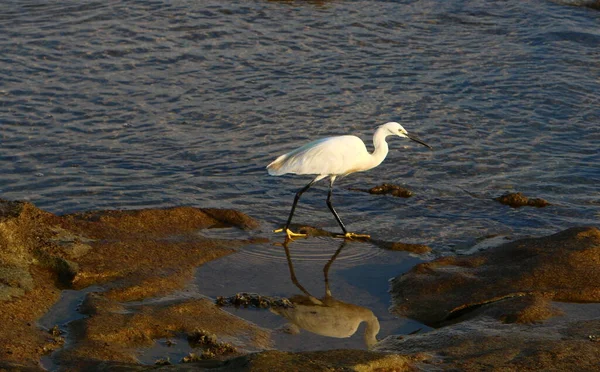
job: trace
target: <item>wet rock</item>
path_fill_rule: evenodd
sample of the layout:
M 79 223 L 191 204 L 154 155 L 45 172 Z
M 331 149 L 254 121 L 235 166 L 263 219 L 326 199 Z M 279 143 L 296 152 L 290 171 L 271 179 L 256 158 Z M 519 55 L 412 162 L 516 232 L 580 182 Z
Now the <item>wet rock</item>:
M 168 358 L 164 358 L 158 359 L 155 363 L 155 365 L 160 366 L 172 365 L 171 361 L 170 363 L 170 358 L 166 357 Z
M 53 234 L 47 227 L 43 226 L 52 219 L 53 215 L 42 211 L 36 208 L 30 203 L 23 202 L 7 201 L 0 198 L 0 263 L 7 266 L 26 267 L 34 262 L 34 250 L 45 248 L 44 240 Z
M 241 292 L 243 293 L 238 293 L 232 296 L 226 297 L 218 296 L 215 302 L 218 306 L 230 306 L 238 308 L 240 307 L 247 308 L 249 307 L 261 309 L 274 308 L 288 308 L 293 306 L 289 299 L 281 297 L 264 296 L 254 293 L 249 293 Z
M 102 312 L 117 313 L 126 313 L 127 311 L 125 307 L 121 303 L 108 299 L 103 293 L 89 292 L 85 297 L 78 309 L 78 312 L 85 315 L 92 316 Z
M 320 351 L 295 353 L 276 351 L 265 351 L 257 353 L 253 353 L 224 361 L 212 360 L 205 360 L 193 353 L 185 357 L 181 364 L 159 366 L 146 366 L 130 363 L 108 362 L 96 366 L 90 371 L 205 371 L 241 371 L 256 372 L 287 371 L 396 371 L 400 372 L 417 370 L 415 366 L 427 362 L 429 356 L 423 355 L 402 356 L 394 354 L 359 350 L 330 350 Z
M 427 333 L 402 336 L 389 336 L 376 345 L 375 350 L 394 353 L 419 354 L 426 353 L 431 358 L 423 369 L 469 371 L 538 371 L 542 370 L 563 371 L 571 371 L 575 370 L 590 371 L 596 370 L 600 362 L 600 344 L 589 341 L 589 335 L 600 331 L 600 303 L 593 308 L 580 304 L 554 304 L 565 316 L 557 317 L 540 324 L 503 323 L 488 316 L 480 316 L 470 320 L 450 325 Z
M 429 246 L 421 244 L 414 244 L 398 242 L 390 242 L 372 239 L 371 242 L 376 245 L 383 249 L 395 251 L 403 251 L 410 252 L 418 254 L 423 254 L 431 252 L 431 248 Z
M 28 370 L 37 368 L 40 356 L 58 348 L 62 345 L 55 338 L 36 326 L 36 322 L 52 305 L 60 297 L 60 291 L 56 289 L 54 283 L 55 277 L 52 273 L 37 266 L 32 266 L 29 272 L 33 283 L 32 287 L 25 290 L 17 297 L 0 303 L 0 326 L 0 366 L 12 363 L 17 363 L 23 367 L 13 369 L 5 367 L 10 370 Z
M 600 0 L 552 0 L 555 2 L 560 4 L 572 6 L 587 7 L 593 9 L 600 10 Z
M 356 191 L 366 192 L 371 194 L 382 195 L 387 195 L 389 194 L 398 197 L 402 197 L 406 198 L 410 197 L 414 194 L 409 190 L 400 186 L 385 183 L 374 187 L 370 188 L 372 189 L 367 189 L 349 188 L 349 190 Z
M 35 208 L 31 203 L 8 201 L 0 199 L 0 325 L 0 348 L 1 352 L 0 359 L 5 363 L 18 363 L 25 366 L 36 368 L 41 355 L 59 347 L 45 331 L 36 327 L 36 320 L 44 314 L 59 297 L 60 292 L 55 285 L 58 275 L 51 267 L 44 267 L 39 261 L 39 252 L 52 251 L 53 245 L 45 241 L 53 234 L 47 227 L 55 216 Z
M 26 202 L 0 200 L 0 324 L 9 325 L 0 328 L 0 348 L 3 354 L 0 358 L 5 363 L 17 363 L 34 368 L 39 364 L 40 356 L 63 346 L 59 339 L 36 327 L 36 322 L 58 300 L 62 288 L 82 288 L 96 284 L 102 284 L 106 292 L 82 306 L 82 311 L 87 311 L 91 319 L 123 316 L 115 313 L 119 308 L 119 301 L 128 301 L 166 294 L 181 288 L 192 278 L 195 268 L 205 262 L 230 253 L 237 247 L 248 244 L 251 240 L 224 240 L 204 238 L 197 233 L 198 229 L 231 226 L 247 229 L 259 225 L 250 217 L 237 211 L 183 207 L 156 210 L 95 212 L 58 216 L 45 212 Z M 96 361 L 125 360 L 135 363 L 135 358 L 128 353 L 98 347 L 96 352 L 90 349 L 90 354 L 81 354 L 83 359 Z
M 550 205 L 546 200 L 539 198 L 529 198 L 520 193 L 507 193 L 495 199 L 501 203 L 501 204 L 508 205 L 514 208 L 518 208 L 524 206 L 531 206 L 541 208 Z
M 192 278 L 195 268 L 206 262 L 223 255 L 232 253 L 235 248 L 251 242 L 246 240 L 225 240 L 204 238 L 196 233 L 199 229 L 230 226 L 248 228 L 258 225 L 256 221 L 242 213 L 230 210 L 202 209 L 186 207 L 178 207 L 167 209 L 127 211 L 102 211 L 68 215 L 62 218 L 60 227 L 76 237 L 71 239 L 91 247 L 74 260 L 79 265 L 72 282 L 73 288 L 83 288 L 93 284 L 108 283 L 104 285 L 108 290 L 107 297 L 121 301 L 130 301 L 152 296 L 162 295 L 181 287 Z
M 28 269 L 22 267 L 12 266 L 0 266 L 0 301 L 6 301 L 13 297 L 18 297 L 24 295 L 26 291 L 31 291 L 34 286 L 34 281 Z
M 434 327 L 457 318 L 463 319 L 475 310 L 481 311 L 494 303 L 507 304 L 504 313 L 498 313 L 495 317 L 510 321 L 523 321 L 528 322 L 545 319 L 555 313 L 551 308 L 547 308 L 543 299 L 557 301 L 582 302 L 600 302 L 600 230 L 591 228 L 572 228 L 547 237 L 518 240 L 468 256 L 440 258 L 430 262 L 419 264 L 402 276 L 395 278 L 392 282 L 393 311 L 404 316 L 416 319 Z
M 66 256 L 71 259 L 75 259 L 81 257 L 87 253 L 93 248 L 88 244 L 94 241 L 82 236 L 76 235 L 70 232 L 59 227 L 55 227 L 51 230 L 55 233 L 55 236 L 50 239 L 50 241 L 56 243 L 63 251 Z
M 124 211 L 115 210 L 78 213 L 64 216 L 67 229 L 73 233 L 82 235 L 89 239 L 119 238 L 136 236 L 155 237 L 173 236 L 193 233 L 201 229 L 225 227 L 236 227 L 244 229 L 250 229 L 258 227 L 259 223 L 248 215 L 234 210 L 206 209 L 187 207 L 176 207 L 165 209 L 148 209 Z
M 79 269 L 79 265 L 75 262 L 43 249 L 35 251 L 36 263 L 40 266 L 49 269 L 57 275 L 57 283 L 62 288 L 69 288 Z
M 4 371 L 8 371 L 31 372 L 45 372 L 48 370 L 46 370 L 41 367 L 37 366 L 31 366 L 20 363 L 10 362 L 0 360 L 0 370 Z
M 141 304 L 129 305 L 119 304 L 97 293 L 88 295 L 82 310 L 91 316 L 70 323 L 69 332 L 73 337 L 68 347 L 54 354 L 53 358 L 62 365 L 74 370 L 86 370 L 106 361 L 122 363 L 136 363 L 136 349 L 153 346 L 155 341 L 162 338 L 177 339 L 183 334 L 187 334 L 187 340 L 192 347 L 202 348 L 202 359 L 212 359 L 239 355 L 238 346 L 241 350 L 269 348 L 270 342 L 270 332 L 251 324 L 216 307 L 209 299 L 190 299 L 176 300 L 146 305 Z M 236 340 L 237 344 L 231 344 L 218 341 L 221 336 Z
M 250 371 L 254 372 L 271 371 L 347 371 L 351 370 L 358 371 L 411 371 L 415 370 L 414 364 L 427 358 L 423 355 L 405 356 L 359 350 L 331 350 L 327 351 L 320 351 L 293 353 L 277 351 L 266 351 L 236 358 L 225 362 L 219 370 L 228 371 Z
M 392 290 L 395 312 L 440 328 L 428 333 L 402 336 L 390 336 L 375 346 L 377 351 L 430 354 L 434 358 L 429 362 L 443 370 L 593 370 L 600 364 L 600 345 L 589 340 L 600 331 L 600 230 L 593 228 L 572 228 L 548 237 L 518 240 L 465 257 L 444 257 L 415 267 L 403 276 L 393 279 Z
M 432 250 L 429 246 L 421 244 L 416 244 L 397 242 L 393 242 L 370 238 L 364 238 L 360 237 L 352 240 L 359 241 L 367 241 L 383 249 L 389 250 L 413 252 L 413 253 L 422 254 L 430 252 Z M 292 224 L 291 229 L 292 231 L 304 234 L 313 237 L 328 237 L 341 239 L 344 237 L 339 233 L 334 233 L 315 227 L 303 225 L 296 225 Z
M 224 359 L 234 354 L 238 355 L 240 354 L 236 348 L 229 343 L 218 341 L 217 336 L 204 330 L 198 329 L 189 334 L 187 338 L 190 345 L 194 348 L 202 348 L 202 353 L 199 355 L 194 354 L 188 356 L 187 362 L 210 359 Z

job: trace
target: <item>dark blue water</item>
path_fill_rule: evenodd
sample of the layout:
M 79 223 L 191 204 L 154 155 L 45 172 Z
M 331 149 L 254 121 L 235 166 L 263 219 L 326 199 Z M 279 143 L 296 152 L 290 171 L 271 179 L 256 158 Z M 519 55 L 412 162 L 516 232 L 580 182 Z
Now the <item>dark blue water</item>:
M 280 154 L 320 136 L 354 133 L 369 141 L 375 126 L 394 119 L 420 135 L 436 149 L 432 153 L 400 139 L 392 139 L 389 157 L 379 168 L 340 181 L 335 201 L 351 230 L 430 244 L 440 249 L 470 237 L 494 233 L 526 235 L 549 233 L 572 225 L 593 224 L 598 218 L 600 87 L 600 12 L 543 1 L 428 1 L 378 2 L 345 1 L 319 2 L 220 1 L 56 2 L 17 1 L 4 4 L 0 13 L 0 168 L 0 197 L 29 200 L 43 208 L 58 213 L 104 208 L 164 207 L 178 205 L 237 208 L 263 220 L 267 230 L 285 219 L 293 192 L 309 180 L 295 177 L 270 178 L 263 167 Z M 337 226 L 325 207 L 323 188 L 309 196 L 299 210 L 298 221 L 333 229 Z M 544 198 L 555 205 L 545 209 L 509 209 L 490 200 L 509 190 Z M 345 188 L 373 186 L 382 182 L 398 183 L 412 189 L 417 196 L 407 200 L 356 193 Z
M 268 177 L 265 166 L 279 155 L 318 137 L 352 133 L 369 142 L 376 125 L 396 120 L 434 146 L 434 152 L 399 138 L 390 139 L 390 155 L 378 168 L 338 181 L 334 202 L 349 229 L 383 239 L 428 244 L 439 254 L 490 234 L 518 236 L 550 234 L 571 226 L 597 224 L 600 207 L 600 11 L 548 1 L 424 1 L 52 1 L 5 1 L 0 12 L 0 198 L 24 199 L 54 213 L 113 208 L 126 209 L 183 205 L 240 209 L 262 221 L 262 229 L 254 234 L 272 237 L 270 230 L 284 223 L 295 191 L 311 180 L 303 177 Z M 334 230 L 338 227 L 325 206 L 325 182 L 302 199 L 295 221 Z M 553 205 L 543 209 L 511 209 L 491 199 L 509 191 L 546 199 Z M 347 188 L 368 188 L 384 182 L 404 185 L 416 194 L 408 199 L 365 194 Z

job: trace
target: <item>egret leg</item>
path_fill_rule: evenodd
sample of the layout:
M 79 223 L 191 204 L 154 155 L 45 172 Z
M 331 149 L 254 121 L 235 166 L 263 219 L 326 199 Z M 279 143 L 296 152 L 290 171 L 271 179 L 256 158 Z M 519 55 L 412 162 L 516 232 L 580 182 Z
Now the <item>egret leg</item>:
M 291 239 L 295 237 L 305 237 L 307 234 L 296 233 L 292 232 L 289 228 L 292 221 L 293 215 L 295 211 L 296 206 L 302 194 L 306 191 L 316 182 L 322 178 L 317 177 L 312 181 L 296 193 L 292 207 L 288 219 L 284 228 L 274 230 L 274 232 L 286 232 L 287 236 Z
M 355 238 L 363 238 L 369 239 L 371 235 L 364 234 L 360 234 L 352 233 L 348 232 L 346 228 L 341 219 L 335 210 L 331 201 L 333 186 L 333 184 L 336 178 L 334 175 L 330 179 L 330 186 L 328 195 L 327 200 L 327 205 L 330 210 L 334 216 L 336 220 L 342 229 L 343 230 L 344 238 L 352 239 Z
M 330 179 L 330 185 L 328 195 L 326 202 L 328 207 L 334 216 L 336 220 L 342 229 L 345 236 L 348 233 L 345 226 L 341 220 L 341 219 L 338 214 L 334 208 L 332 203 L 331 200 L 333 188 L 333 184 L 336 178 L 337 177 L 333 176 Z

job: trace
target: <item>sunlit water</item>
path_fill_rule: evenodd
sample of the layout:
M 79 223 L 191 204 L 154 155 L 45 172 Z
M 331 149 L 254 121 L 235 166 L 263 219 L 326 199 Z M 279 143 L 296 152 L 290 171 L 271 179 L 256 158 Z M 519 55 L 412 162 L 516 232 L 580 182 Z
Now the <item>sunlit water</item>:
M 185 205 L 239 209 L 260 220 L 263 227 L 252 234 L 271 237 L 270 230 L 284 223 L 295 191 L 311 180 L 303 177 L 268 177 L 264 167 L 277 156 L 317 137 L 353 133 L 369 142 L 376 126 L 390 120 L 399 121 L 434 147 L 434 151 L 398 138 L 390 138 L 390 155 L 379 168 L 338 181 L 334 201 L 350 231 L 365 232 L 382 239 L 427 244 L 442 255 L 478 237 L 495 234 L 518 236 L 549 234 L 571 226 L 597 224 L 599 214 L 600 68 L 600 13 L 589 8 L 563 6 L 555 2 L 532 0 L 500 2 L 478 1 L 290 1 L 53 1 L 16 1 L 3 3 L 0 13 L 0 198 L 28 200 L 54 213 L 113 208 L 124 209 Z M 295 220 L 334 231 L 338 226 L 325 206 L 326 182 L 305 194 Z M 511 209 L 491 199 L 511 190 L 550 201 L 551 207 Z M 366 188 L 385 182 L 403 185 L 416 194 L 408 200 L 347 190 L 351 187 Z M 265 261 L 280 262 L 269 249 L 259 252 Z M 367 270 L 372 251 L 353 265 Z

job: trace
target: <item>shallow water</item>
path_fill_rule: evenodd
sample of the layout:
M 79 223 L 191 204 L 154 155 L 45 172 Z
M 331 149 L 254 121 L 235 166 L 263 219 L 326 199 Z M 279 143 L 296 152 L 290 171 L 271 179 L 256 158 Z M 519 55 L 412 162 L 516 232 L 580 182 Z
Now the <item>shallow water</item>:
M 335 201 L 350 229 L 430 244 L 439 249 L 472 236 L 494 233 L 540 234 L 598 221 L 599 101 L 600 12 L 543 1 L 510 1 L 497 5 L 482 1 L 332 2 L 219 1 L 63 2 L 48 4 L 22 1 L 5 4 L 0 19 L 2 55 L 0 59 L 1 149 L 0 196 L 11 199 L 25 199 L 56 213 L 105 208 L 131 208 L 188 205 L 237 208 L 265 221 L 265 230 L 284 221 L 294 191 L 309 181 L 300 177 L 268 178 L 264 166 L 278 155 L 314 138 L 355 132 L 368 142 L 376 124 L 398 120 L 433 146 L 433 152 L 399 139 L 391 139 L 389 158 L 377 169 L 340 181 Z M 337 227 L 323 203 L 324 187 L 307 195 L 299 211 L 297 220 L 328 228 Z M 554 206 L 544 209 L 507 209 L 489 199 L 510 190 L 549 200 Z M 409 200 L 370 196 L 346 190 L 350 186 L 373 186 L 382 182 L 404 184 L 417 195 Z
M 517 236 L 549 234 L 571 226 L 597 224 L 599 214 L 600 66 L 600 12 L 590 9 L 534 0 L 496 3 L 484 1 L 333 1 L 329 2 L 277 1 L 157 1 L 9 2 L 0 10 L 0 150 L 0 198 L 29 200 L 44 209 L 57 213 L 109 208 L 124 209 L 186 205 L 239 209 L 262 221 L 262 228 L 252 234 L 272 237 L 269 231 L 285 222 L 294 192 L 310 180 L 302 177 L 268 177 L 264 167 L 277 156 L 317 137 L 354 133 L 369 143 L 375 126 L 394 119 L 420 135 L 435 151 L 398 138 L 390 139 L 390 155 L 379 168 L 338 181 L 334 202 L 349 229 L 383 239 L 431 245 L 435 253 L 445 254 L 482 236 L 497 234 Z M 338 227 L 325 206 L 326 182 L 305 194 L 294 221 L 333 230 Z M 511 209 L 491 200 L 509 190 L 549 200 L 551 207 Z M 400 184 L 415 192 L 412 198 L 402 199 L 350 191 L 350 187 L 367 188 L 384 182 Z M 356 270 L 366 271 L 377 254 L 352 263 Z
M 345 242 L 338 239 L 316 238 L 294 241 L 288 245 L 289 261 L 282 245 L 268 246 L 264 244 L 246 247 L 238 253 L 206 264 L 199 268 L 195 281 L 187 290 L 202 293 L 213 298 L 220 296 L 228 297 L 240 292 L 255 293 L 265 296 L 290 298 L 307 292 L 317 299 L 324 299 L 326 290 L 324 272 L 325 268 L 329 263 L 328 274 L 329 288 L 334 299 L 369 309 L 378 319 L 381 328 L 378 339 L 394 334 L 406 334 L 419 330 L 425 331 L 430 328 L 418 322 L 389 314 L 390 298 L 387 291 L 389 278 L 404 273 L 423 259 L 404 252 L 385 251 L 368 243 L 358 242 Z M 224 308 L 229 311 L 266 328 L 275 329 L 273 346 L 277 349 L 286 351 L 335 349 L 342 348 L 367 348 L 364 339 L 364 324 L 349 338 L 337 338 L 308 332 L 299 324 L 300 334 L 289 334 L 284 327 L 291 322 L 271 311 L 248 308 Z M 343 307 L 331 310 L 341 324 L 345 314 Z M 289 265 L 290 260 L 298 285 L 293 282 Z M 323 329 L 328 324 L 322 324 Z

